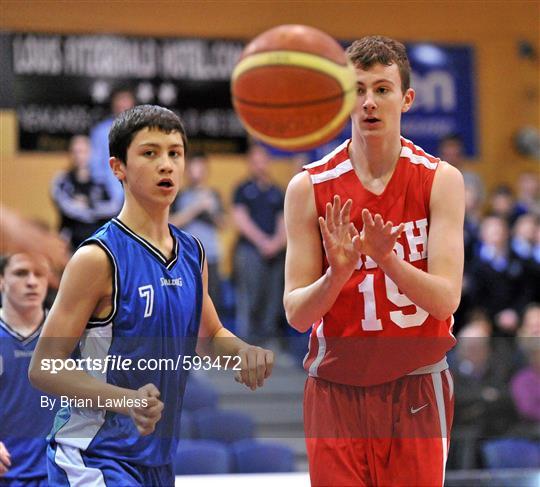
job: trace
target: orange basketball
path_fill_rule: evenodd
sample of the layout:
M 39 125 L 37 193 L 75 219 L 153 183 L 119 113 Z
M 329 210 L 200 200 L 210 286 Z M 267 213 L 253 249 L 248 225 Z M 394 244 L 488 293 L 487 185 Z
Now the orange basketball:
M 302 25 L 282 25 L 262 33 L 247 45 L 233 72 L 231 86 L 233 105 L 245 128 L 254 137 L 272 146 L 287 150 L 306 150 L 320 145 L 334 137 L 342 130 L 354 105 L 356 97 L 355 73 L 342 48 L 331 36 L 317 29 Z

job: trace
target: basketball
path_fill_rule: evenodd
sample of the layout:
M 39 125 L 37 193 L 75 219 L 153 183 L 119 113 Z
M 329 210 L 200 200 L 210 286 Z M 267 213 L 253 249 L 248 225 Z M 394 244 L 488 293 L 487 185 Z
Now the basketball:
M 305 150 L 321 145 L 336 136 L 345 125 L 356 99 L 355 72 L 342 47 L 329 35 L 312 27 L 301 25 L 281 25 L 259 35 L 246 46 L 232 74 L 231 87 L 233 105 L 246 130 L 255 138 L 276 148 L 294 151 Z

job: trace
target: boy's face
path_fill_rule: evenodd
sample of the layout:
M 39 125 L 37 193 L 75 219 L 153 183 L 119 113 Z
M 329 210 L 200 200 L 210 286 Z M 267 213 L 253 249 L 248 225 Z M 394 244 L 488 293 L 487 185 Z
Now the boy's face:
M 26 310 L 42 307 L 47 292 L 49 268 L 49 264 L 44 256 L 36 254 L 19 253 L 11 256 L 2 276 L 0 276 L 0 290 L 5 300 L 14 308 L 20 310 Z
M 184 154 L 184 144 L 180 133 L 176 131 L 167 134 L 157 129 L 145 128 L 136 133 L 127 151 L 126 164 L 115 158 L 110 158 L 113 170 L 118 179 L 123 181 L 125 191 L 129 192 L 139 200 L 161 205 L 168 206 L 173 202 L 179 190 L 185 163 Z
M 405 94 L 401 91 L 401 79 L 397 64 L 386 65 L 376 64 L 366 70 L 356 66 L 357 93 L 358 95 L 355 107 L 351 115 L 354 131 L 362 137 L 377 137 L 394 136 L 400 133 L 401 113 L 408 111 L 414 99 L 414 90 L 409 88 Z

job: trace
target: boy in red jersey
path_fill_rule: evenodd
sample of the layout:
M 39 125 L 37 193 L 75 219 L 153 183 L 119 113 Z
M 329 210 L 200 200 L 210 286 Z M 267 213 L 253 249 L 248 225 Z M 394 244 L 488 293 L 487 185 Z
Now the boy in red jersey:
M 352 114 L 352 138 L 293 178 L 286 193 L 285 218 L 288 239 L 284 302 L 289 323 L 300 332 L 312 328 L 309 352 L 303 364 L 309 375 L 305 386 L 304 419 L 312 485 L 338 486 L 383 485 L 443 485 L 453 406 L 452 382 L 445 355 L 455 342 L 451 332 L 452 314 L 459 304 L 463 264 L 464 184 L 459 170 L 432 156 L 400 136 L 401 114 L 410 108 L 416 95 L 409 85 L 410 69 L 404 45 L 386 37 L 372 36 L 354 42 L 347 52 L 357 74 L 358 99 Z

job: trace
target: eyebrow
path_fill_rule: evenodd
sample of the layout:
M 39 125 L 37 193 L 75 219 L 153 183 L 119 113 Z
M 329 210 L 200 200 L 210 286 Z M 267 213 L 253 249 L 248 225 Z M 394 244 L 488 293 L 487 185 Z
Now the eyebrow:
M 392 80 L 384 78 L 380 79 L 379 79 L 373 82 L 374 85 L 384 83 L 388 83 L 394 85 L 396 84 L 392 81 Z M 357 85 L 365 85 L 365 83 L 361 81 L 357 81 Z
M 143 142 L 138 145 L 139 148 L 146 147 L 158 148 L 162 147 L 161 144 L 159 144 L 151 142 Z M 168 146 L 168 148 L 184 148 L 183 142 L 178 144 L 173 144 Z

